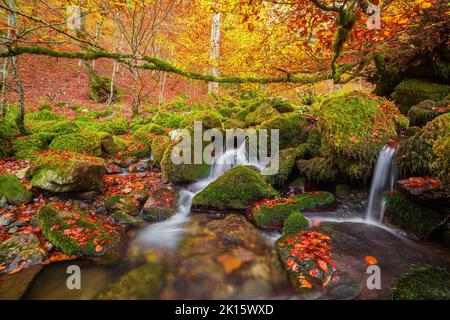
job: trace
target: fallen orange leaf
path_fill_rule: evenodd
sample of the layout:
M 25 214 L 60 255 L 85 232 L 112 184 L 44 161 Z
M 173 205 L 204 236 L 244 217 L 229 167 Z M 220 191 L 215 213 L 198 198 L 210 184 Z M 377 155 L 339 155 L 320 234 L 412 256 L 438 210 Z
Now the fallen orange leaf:
M 365 259 L 364 258 L 366 264 L 369 265 L 374 265 L 378 263 L 377 259 L 375 257 L 371 256 L 366 256 Z

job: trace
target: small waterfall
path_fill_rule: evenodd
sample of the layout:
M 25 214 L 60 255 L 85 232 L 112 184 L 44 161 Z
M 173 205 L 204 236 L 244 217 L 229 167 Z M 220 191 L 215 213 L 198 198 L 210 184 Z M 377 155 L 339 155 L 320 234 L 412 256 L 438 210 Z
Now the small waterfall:
M 152 246 L 169 249 L 175 249 L 184 231 L 184 224 L 188 221 L 192 203 L 194 197 L 208 186 L 212 182 L 224 174 L 225 172 L 233 167 L 241 165 L 251 165 L 256 167 L 261 170 L 265 167 L 258 162 L 249 162 L 244 142 L 240 147 L 230 150 L 228 150 L 221 155 L 214 159 L 211 165 L 209 177 L 191 184 L 186 188 L 180 191 L 178 205 L 175 215 L 165 221 L 152 224 L 142 230 L 135 240 L 137 244 L 145 246 Z
M 388 145 L 385 145 L 380 152 L 372 179 L 366 216 L 366 220 L 373 222 L 381 223 L 383 219 L 386 207 L 386 204 L 383 198 L 386 192 L 394 190 L 396 179 L 396 168 L 393 159 L 396 152 L 396 148 Z

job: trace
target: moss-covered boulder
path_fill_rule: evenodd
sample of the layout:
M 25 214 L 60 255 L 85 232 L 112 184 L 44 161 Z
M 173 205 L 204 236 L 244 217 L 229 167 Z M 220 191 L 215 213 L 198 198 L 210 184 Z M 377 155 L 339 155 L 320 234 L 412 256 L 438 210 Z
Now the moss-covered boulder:
M 210 171 L 210 165 L 204 162 L 198 164 L 194 162 L 194 149 L 193 140 L 191 137 L 190 148 L 191 157 L 189 163 L 183 163 L 185 161 L 180 161 L 181 163 L 175 163 L 172 159 L 172 154 L 179 158 L 179 160 L 183 160 L 184 152 L 185 147 L 189 148 L 188 141 L 184 141 L 185 137 L 184 137 L 170 142 L 166 147 L 161 162 L 161 168 L 163 176 L 171 182 L 175 184 L 181 184 L 194 182 L 207 177 Z
M 152 121 L 153 123 L 158 125 L 164 128 L 169 128 L 174 129 L 183 128 L 188 124 L 190 119 L 186 115 L 182 114 L 177 114 L 164 111 L 160 111 L 153 117 Z
M 274 97 L 265 100 L 263 101 L 280 113 L 287 113 L 292 112 L 296 109 L 291 105 L 287 99 L 279 97 Z
M 121 276 L 116 282 L 111 284 L 101 292 L 97 298 L 99 300 L 131 300 L 154 299 L 158 299 L 163 290 L 166 283 L 167 275 L 167 266 L 161 263 L 156 262 L 152 262 L 138 267 Z
M 152 222 L 165 220 L 175 215 L 178 204 L 179 195 L 178 190 L 175 186 L 168 184 L 153 190 L 144 204 L 141 211 L 141 217 Z
M 136 228 L 142 227 L 144 224 L 144 220 L 140 217 L 131 215 L 119 210 L 115 210 L 111 215 L 112 220 L 115 224 L 119 224 Z
M 212 110 L 208 110 L 206 111 L 197 111 L 191 114 L 190 115 L 191 121 L 190 125 L 193 129 L 193 124 L 196 120 L 197 121 L 202 123 L 202 127 L 203 129 L 222 128 L 222 125 L 223 117 L 219 112 Z
M 383 147 L 391 136 L 396 136 L 396 119 L 399 115 L 397 107 L 386 99 L 357 92 L 349 92 L 326 100 L 321 104 L 318 125 L 321 136 L 321 156 L 331 162 L 343 178 L 354 181 L 368 181 L 372 173 L 379 150 Z
M 408 112 L 409 108 L 417 104 L 422 101 L 426 100 L 430 100 L 439 101 L 443 99 L 450 94 L 450 86 L 441 84 L 433 83 L 425 80 L 415 79 L 405 79 L 398 84 L 395 88 L 394 92 L 392 96 L 395 100 L 395 102 L 399 107 L 401 111 L 405 114 Z
M 4 117 L 0 121 L 0 157 L 12 156 L 13 151 L 12 146 L 12 142 L 16 137 L 20 135 L 20 131 L 16 123 L 18 115 L 18 109 L 12 106 L 8 106 L 7 111 Z
M 268 184 L 264 181 L 258 172 L 247 166 L 240 166 L 231 169 L 210 184 L 201 192 L 194 197 L 193 202 L 193 207 L 222 210 L 243 210 L 248 208 L 253 202 L 263 198 L 270 198 L 277 195 L 277 192 Z
M 257 129 L 268 129 L 268 141 L 270 141 L 270 129 L 279 129 L 279 150 L 284 149 L 290 147 L 295 147 L 306 141 L 307 136 L 304 127 L 308 122 L 301 114 L 294 112 L 277 115 L 268 120 L 264 121 L 261 125 L 257 126 Z
M 18 234 L 0 243 L 0 267 L 3 267 L 0 272 L 9 272 L 17 269 L 26 268 L 38 264 L 42 264 L 47 255 L 47 253 L 40 243 L 39 239 L 34 234 L 28 233 L 30 234 Z
M 395 300 L 448 300 L 450 297 L 450 274 L 448 270 L 444 268 L 434 267 L 427 265 L 412 265 L 409 271 L 396 280 L 394 287 L 390 289 L 388 299 Z
M 101 158 L 91 157 L 69 152 L 61 153 L 52 152 L 43 155 L 33 162 L 29 169 L 28 174 L 31 179 L 32 186 L 38 188 L 51 192 L 58 193 L 62 192 L 83 191 L 94 190 L 101 186 L 103 182 L 103 176 L 105 172 L 104 162 Z
M 283 225 L 285 221 L 293 212 L 297 212 L 305 210 L 312 210 L 325 205 L 331 204 L 334 200 L 333 194 L 326 192 L 311 192 L 296 195 L 287 199 L 278 198 L 273 200 L 267 200 L 257 204 L 251 211 L 251 215 L 257 226 L 264 228 L 271 228 L 280 229 Z
M 294 168 L 295 164 L 297 158 L 302 156 L 306 152 L 307 144 L 303 144 L 296 148 L 290 148 L 284 149 L 279 151 L 278 155 L 279 159 L 279 168 L 277 174 L 265 176 L 265 180 L 273 186 L 276 187 L 280 187 L 284 185 L 288 180 Z
M 50 205 L 45 205 L 40 208 L 37 214 L 37 218 L 42 229 L 42 233 L 48 241 L 54 245 L 67 255 L 94 256 L 99 256 L 115 252 L 119 243 L 120 238 L 120 234 L 112 224 L 105 219 L 79 211 L 61 211 L 56 209 Z
M 301 213 L 297 211 L 298 212 L 292 212 L 284 222 L 283 229 L 283 234 L 286 234 L 298 232 L 302 230 L 307 227 L 308 227 L 309 223 L 308 219 L 302 214 Z
M 408 112 L 408 117 L 410 121 L 410 126 L 422 126 L 426 124 L 430 121 L 442 114 L 450 112 L 450 97 L 439 102 L 436 102 L 432 100 L 427 100 L 423 101 L 416 105 L 410 108 Z
M 450 134 L 450 112 L 439 116 L 425 125 L 419 132 L 412 137 L 400 143 L 396 156 L 396 162 L 400 175 L 404 177 L 419 176 L 431 176 L 436 175 L 444 182 L 448 182 L 448 170 L 446 173 L 446 168 L 448 168 L 448 148 L 446 148 Z
M 95 132 L 85 131 L 81 132 L 63 135 L 53 139 L 49 147 L 51 150 L 58 151 L 70 151 L 83 154 L 95 156 L 99 156 L 102 154 L 101 143 L 101 137 Z
M 34 134 L 27 136 L 20 137 L 14 140 L 12 146 L 14 153 L 14 157 L 18 159 L 28 159 L 32 160 L 36 158 L 39 154 L 48 148 L 49 144 L 52 140 L 54 138 L 54 134 L 45 132 Z
M 436 227 L 442 223 L 443 218 L 440 213 L 411 201 L 407 196 L 401 193 L 386 196 L 387 207 L 386 216 L 389 222 L 411 232 L 421 240 L 425 240 Z
M 26 189 L 16 177 L 10 174 L 2 174 L 0 177 L 0 199 L 6 199 L 7 202 L 12 205 L 17 205 L 25 203 L 30 202 L 32 198 L 32 193 Z
M 263 104 L 259 106 L 252 112 L 248 113 L 245 117 L 245 122 L 247 126 L 258 125 L 267 120 L 279 114 L 273 107 L 267 104 Z
M 306 177 L 308 180 L 313 181 L 320 183 L 335 182 L 339 172 L 335 166 L 332 159 L 318 157 L 310 159 L 300 159 L 296 162 L 300 175 Z
M 130 154 L 139 158 L 143 158 L 150 157 L 152 153 L 152 146 L 153 140 L 161 141 L 161 137 L 167 137 L 168 130 L 163 127 L 154 123 L 149 123 L 136 130 L 133 134 L 133 149 Z
M 153 139 L 151 145 L 151 153 L 153 157 L 153 161 L 154 163 L 159 165 L 163 159 L 164 153 L 166 149 L 169 145 L 170 141 L 169 137 L 160 135 L 153 137 Z

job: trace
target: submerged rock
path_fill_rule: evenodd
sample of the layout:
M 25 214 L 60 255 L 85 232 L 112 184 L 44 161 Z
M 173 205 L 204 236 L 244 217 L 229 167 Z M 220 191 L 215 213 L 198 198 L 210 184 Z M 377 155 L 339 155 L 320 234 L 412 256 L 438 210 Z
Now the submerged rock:
M 107 211 L 111 212 L 120 211 L 125 214 L 134 216 L 138 214 L 139 210 L 138 201 L 129 195 L 115 195 L 110 197 L 105 200 L 105 207 Z
M 105 172 L 103 160 L 99 158 L 86 156 L 74 153 L 50 153 L 42 156 L 34 162 L 29 169 L 28 174 L 31 178 L 31 183 L 33 187 L 56 193 L 95 190 L 103 184 L 103 177 Z
M 165 185 L 153 191 L 145 202 L 141 212 L 141 216 L 145 219 L 151 221 L 160 221 L 165 220 L 172 216 L 176 213 L 178 199 L 179 197 L 177 187 L 169 185 Z
M 16 177 L 10 174 L 4 174 L 0 176 L 0 199 L 2 198 L 6 199 L 7 202 L 12 205 L 17 205 L 30 202 L 32 198 L 32 193 L 26 189 Z
M 109 253 L 115 253 L 120 240 L 120 234 L 111 223 L 102 218 L 87 214 L 81 211 L 58 211 L 50 205 L 40 207 L 37 215 L 43 234 L 47 240 L 68 255 L 77 255 L 100 256 Z
M 46 250 L 41 245 L 38 238 L 35 235 L 31 234 L 23 234 L 15 235 L 0 244 L 0 266 L 6 267 L 0 272 L 9 272 L 13 270 L 25 268 L 38 264 L 42 264 L 47 255 Z
M 247 166 L 240 166 L 231 169 L 210 184 L 202 191 L 193 198 L 193 206 L 200 208 L 223 210 L 243 210 L 248 208 L 253 202 L 263 198 L 270 198 L 278 194 L 269 184 L 264 181 L 258 172 Z

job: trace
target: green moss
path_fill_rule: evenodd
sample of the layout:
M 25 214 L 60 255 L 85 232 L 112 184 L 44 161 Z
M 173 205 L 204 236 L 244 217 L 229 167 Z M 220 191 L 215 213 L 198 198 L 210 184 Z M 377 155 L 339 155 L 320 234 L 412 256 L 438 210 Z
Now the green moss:
M 123 139 L 119 137 L 113 136 L 113 140 L 117 148 L 118 153 L 119 152 L 123 152 L 127 150 L 130 143 L 128 140 Z
M 432 152 L 435 155 L 431 161 L 430 168 L 433 173 L 442 181 L 445 186 L 450 186 L 450 130 L 446 135 L 439 139 L 434 142 Z
M 14 157 L 18 159 L 28 159 L 32 160 L 36 158 L 39 154 L 48 148 L 49 144 L 55 135 L 50 133 L 44 132 L 41 133 L 35 134 L 27 136 L 17 138 L 13 143 Z
M 289 148 L 280 150 L 279 155 L 279 169 L 276 174 L 267 176 L 265 179 L 267 182 L 276 187 L 280 187 L 286 183 L 294 167 L 297 158 L 303 156 L 307 151 L 308 146 L 306 144 L 302 144 L 297 148 Z
M 172 129 L 183 128 L 188 124 L 189 118 L 182 114 L 175 114 L 163 111 L 159 111 L 153 118 L 152 121 L 156 124 L 163 127 L 164 128 L 170 128 Z
M 88 155 L 98 156 L 102 154 L 101 147 L 101 137 L 97 133 L 86 131 L 81 132 L 63 135 L 56 138 L 52 141 L 49 147 L 51 150 L 58 151 L 70 151 Z
M 102 77 L 92 73 L 90 77 L 89 88 L 89 94 L 92 100 L 97 102 L 102 103 L 107 102 L 110 95 L 111 89 L 111 79 L 107 77 Z M 113 87 L 113 101 L 117 101 L 121 98 L 121 94 L 116 87 Z
M 51 192 L 61 192 L 80 191 L 93 190 L 101 186 L 103 182 L 104 168 L 104 161 L 100 158 L 92 157 L 88 157 L 80 154 L 67 152 L 62 153 L 52 152 L 48 154 L 45 154 L 34 160 L 28 171 L 28 175 L 31 179 L 31 185 Z
M 370 177 L 379 151 L 389 138 L 396 135 L 396 128 L 395 119 L 398 115 L 398 111 L 395 105 L 383 98 L 363 94 L 359 92 L 351 92 L 325 100 L 321 105 L 318 125 L 321 135 L 321 156 L 328 159 L 341 174 L 351 180 L 358 181 L 367 181 Z
M 120 234 L 110 223 L 105 220 L 85 213 L 80 211 L 65 211 L 59 212 L 50 205 L 41 206 L 37 215 L 43 234 L 47 240 L 63 251 L 66 255 L 90 255 L 97 256 L 105 254 L 116 248 L 120 239 Z
M 299 212 L 292 212 L 284 222 L 283 229 L 283 233 L 286 234 L 292 233 L 300 231 L 305 228 L 308 227 L 309 223 L 308 219 L 303 215 Z
M 124 275 L 116 282 L 110 285 L 104 290 L 100 294 L 96 299 L 103 300 L 125 300 L 158 299 L 163 290 L 166 283 L 167 273 L 167 266 L 160 263 L 153 262 L 141 266 L 134 269 Z
M 404 195 L 400 193 L 397 194 L 386 196 L 386 201 L 388 205 L 386 216 L 391 223 L 411 232 L 415 234 L 420 239 L 426 239 L 434 228 L 441 223 L 440 214 L 426 207 L 424 207 L 413 202 Z
M 136 228 L 141 227 L 144 225 L 144 220 L 140 217 L 132 216 L 122 211 L 118 210 L 113 212 L 111 216 L 113 220 L 116 224 L 122 224 Z
M 388 299 L 395 300 L 448 300 L 450 297 L 450 273 L 444 268 L 434 267 L 427 265 L 412 265 L 409 271 L 396 280 L 394 287 L 389 291 Z
M 432 100 L 425 100 L 414 106 L 409 109 L 408 114 L 409 120 L 410 118 L 411 125 L 416 126 L 422 126 L 426 124 L 435 118 L 444 113 L 450 112 L 449 99 L 445 99 L 438 103 Z
M 152 140 L 151 147 L 151 153 L 153 157 L 153 160 L 155 164 L 160 164 L 164 155 L 165 150 L 170 143 L 170 139 L 168 137 L 159 135 Z
M 16 205 L 29 202 L 32 197 L 32 193 L 26 189 L 16 177 L 10 174 L 4 174 L 0 176 L 0 198 L 5 197 L 9 204 Z
M 287 113 L 278 115 L 264 122 L 256 128 L 259 129 L 279 129 L 279 149 L 284 149 L 290 147 L 294 147 L 306 141 L 307 137 L 305 130 L 303 126 L 307 124 L 307 120 L 303 116 L 299 114 L 294 112 L 295 113 Z M 270 131 L 268 131 L 268 138 L 270 138 Z
M 418 79 L 405 79 L 397 85 L 394 92 L 392 96 L 395 100 L 395 103 L 399 105 L 402 112 L 406 114 L 411 106 L 415 105 L 422 101 L 427 100 L 431 100 L 438 101 L 444 99 L 450 92 L 450 85 L 443 85 L 422 80 Z
M 266 183 L 256 171 L 246 166 L 239 166 L 231 169 L 209 185 L 201 192 L 194 197 L 193 201 L 193 205 L 198 207 L 220 209 L 236 209 L 240 210 L 248 208 L 252 202 L 262 198 L 270 198 L 277 194 L 270 185 Z
M 305 160 L 301 159 L 297 161 L 297 165 L 300 175 L 305 176 L 308 180 L 320 183 L 334 182 L 338 174 L 338 170 L 334 166 L 332 160 L 323 158 L 311 158 L 313 159 Z
M 210 110 L 206 110 L 208 111 L 197 111 L 191 114 L 190 116 L 191 120 L 191 125 L 193 129 L 193 123 L 194 121 L 198 121 L 202 122 L 202 126 L 204 129 L 221 128 L 222 128 L 222 122 L 223 118 L 221 114 L 216 111 Z
M 120 135 L 125 134 L 128 132 L 129 128 L 128 121 L 126 118 L 122 117 L 117 117 L 112 120 L 107 122 L 106 123 L 108 129 L 107 133 L 108 132 L 114 135 Z
M 50 110 L 46 109 L 43 109 L 36 113 L 28 114 L 25 117 L 25 121 L 40 120 L 44 120 L 48 121 L 53 120 L 57 121 L 60 120 L 66 120 L 65 116 L 56 114 Z
M 294 111 L 294 107 L 285 99 L 284 98 L 274 97 L 276 98 L 271 98 L 264 101 L 277 111 L 280 113 L 287 113 L 292 112 Z
M 400 143 L 396 157 L 396 163 L 400 174 L 405 177 L 414 176 L 427 176 L 435 174 L 433 169 L 436 168 L 438 172 L 436 174 L 443 176 L 445 182 L 445 173 L 440 172 L 441 165 L 438 162 L 442 159 L 441 148 L 439 148 L 439 144 L 445 144 L 445 140 L 439 140 L 450 133 L 450 113 L 446 113 L 436 118 L 428 123 L 416 134 L 412 137 Z M 445 168 L 445 160 L 441 166 Z M 433 150 L 433 147 L 436 143 L 436 146 Z
M 259 106 L 253 111 L 249 113 L 245 116 L 245 122 L 247 126 L 258 125 L 267 120 L 279 114 L 277 110 L 276 110 L 270 105 L 266 104 L 262 104 Z
M 295 196 L 288 199 L 279 201 L 272 205 L 261 205 L 256 207 L 252 212 L 255 223 L 262 228 L 270 228 L 282 226 L 287 217 L 293 212 L 307 210 L 311 210 L 330 203 L 334 201 L 334 196 L 328 192 L 315 192 L 313 193 L 306 193 Z

